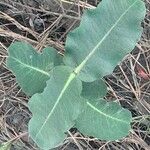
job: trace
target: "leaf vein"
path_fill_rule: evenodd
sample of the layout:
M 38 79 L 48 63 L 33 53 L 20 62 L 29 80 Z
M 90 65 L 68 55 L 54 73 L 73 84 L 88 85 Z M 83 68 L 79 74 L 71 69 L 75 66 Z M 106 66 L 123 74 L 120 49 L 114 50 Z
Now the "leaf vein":
M 92 103 L 87 102 L 87 105 L 93 109 L 97 112 L 106 117 L 106 121 L 107 119 L 108 118 L 121 122 L 128 124 L 129 123 L 125 121 L 114 117 L 110 116 L 105 113 L 101 111 L 91 104 Z
M 49 77 L 50 77 L 50 74 L 47 72 L 41 69 L 34 67 L 31 66 L 24 63 L 17 59 L 13 57 L 10 57 L 13 59 L 18 62 L 22 65 L 30 69 L 34 70 L 43 74 Z
M 124 11 L 121 15 L 116 21 L 114 24 L 107 32 L 104 36 L 97 44 L 93 49 L 86 57 L 76 68 L 74 72 L 77 74 L 78 74 L 87 62 L 93 55 L 98 48 L 106 39 L 113 30 L 118 24 L 120 21 L 126 14 L 139 0 L 136 1 L 131 5 L 127 8 L 129 9 L 126 9 L 126 11 Z

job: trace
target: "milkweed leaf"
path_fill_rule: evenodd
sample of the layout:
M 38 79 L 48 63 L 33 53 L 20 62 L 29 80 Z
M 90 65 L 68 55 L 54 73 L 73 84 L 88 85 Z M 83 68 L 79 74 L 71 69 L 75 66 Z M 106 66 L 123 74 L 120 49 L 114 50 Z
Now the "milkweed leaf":
M 66 42 L 66 51 L 64 59 L 65 64 L 73 67 L 77 67 L 75 71 L 80 77 L 80 79 L 86 82 L 91 82 L 97 79 L 97 78 L 101 78 L 111 73 L 117 64 L 122 60 L 124 56 L 128 53 L 134 48 L 136 43 L 140 38 L 142 32 L 141 23 L 145 15 L 146 10 L 144 4 L 141 0 L 103 0 L 96 9 L 93 9 L 85 11 L 82 18 L 80 26 L 68 34 Z
M 12 44 L 11 44 L 8 51 L 9 56 L 7 59 L 7 65 L 10 70 L 16 75 L 17 80 L 19 84 L 23 90 L 27 95 L 33 95 L 33 94 L 42 92 L 46 85 L 46 81 L 49 79 L 51 70 L 54 66 L 54 60 L 57 54 L 55 50 L 52 48 L 45 48 L 41 54 L 36 52 L 36 51 L 30 44 L 22 42 L 16 42 Z
M 91 136 L 98 138 L 102 140 L 116 140 L 122 138 L 128 134 L 130 129 L 131 129 L 130 123 L 132 119 L 131 113 L 127 110 L 118 105 L 117 103 L 113 102 L 105 102 L 107 101 L 100 99 L 102 100 L 88 101 L 87 102 L 85 111 L 79 115 L 79 117 L 76 121 L 76 126 L 82 133 L 86 135 Z
M 29 107 L 33 114 L 33 116 L 29 123 L 29 132 L 34 141 L 43 149 L 49 149 L 55 147 L 60 143 L 63 141 L 66 136 L 65 132 L 71 128 L 74 124 L 75 119 L 76 119 L 81 112 L 83 108 L 84 104 L 84 100 L 80 95 L 82 88 L 82 83 L 79 79 L 75 78 L 75 76 L 72 72 L 73 70 L 68 67 L 64 66 L 61 66 L 54 68 L 53 73 L 48 81 L 47 80 L 47 85 L 42 94 L 35 94 L 29 101 Z
M 90 100 L 93 99 L 91 100 L 102 98 L 106 95 L 107 91 L 107 87 L 105 83 L 102 79 L 97 79 L 99 80 L 96 80 L 92 82 L 84 82 L 83 80 L 82 85 L 82 91 L 81 95 L 85 98 Z

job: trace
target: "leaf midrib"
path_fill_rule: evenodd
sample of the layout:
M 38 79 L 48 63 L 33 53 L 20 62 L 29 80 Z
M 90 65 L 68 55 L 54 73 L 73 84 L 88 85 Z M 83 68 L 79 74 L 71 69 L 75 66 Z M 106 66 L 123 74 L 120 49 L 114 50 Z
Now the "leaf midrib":
M 87 62 L 94 54 L 101 45 L 107 38 L 109 35 L 118 24 L 120 21 L 128 12 L 139 0 L 137 0 L 131 5 L 129 5 L 131 6 L 127 8 L 129 9 L 125 9 L 127 10 L 123 13 L 122 14 L 117 20 L 114 24 L 107 32 L 104 36 L 97 44 L 92 50 L 85 58 L 78 66 L 79 67 L 76 67 L 74 72 L 77 74 L 79 74 L 79 73 Z
M 129 123 L 125 121 L 114 117 L 107 114 L 101 111 L 89 102 L 87 102 L 87 105 L 95 111 L 100 114 L 106 117 L 107 118 L 109 118 L 113 120 L 127 124 Z
M 22 62 L 14 57 L 10 57 L 25 67 L 30 68 L 28 69 L 34 70 L 47 76 L 50 77 L 50 74 L 47 72 L 43 70 L 36 67 L 33 67 Z

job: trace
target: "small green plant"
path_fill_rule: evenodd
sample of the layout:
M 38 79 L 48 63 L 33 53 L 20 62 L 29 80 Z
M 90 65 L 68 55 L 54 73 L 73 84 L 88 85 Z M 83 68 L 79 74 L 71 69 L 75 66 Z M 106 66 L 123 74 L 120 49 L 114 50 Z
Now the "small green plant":
M 145 8 L 144 3 L 140 0 L 103 0 L 96 9 L 92 9 L 85 11 L 79 27 L 73 31 L 69 33 L 66 42 L 65 50 L 66 50 L 64 57 L 59 56 L 53 48 L 49 47 L 45 48 L 41 54 L 36 52 L 31 45 L 23 42 L 16 42 L 9 47 L 9 56 L 7 60 L 7 66 L 16 76 L 18 82 L 27 95 L 32 96 L 29 100 L 29 108 L 33 115 L 33 116 L 29 123 L 29 134 L 41 149 L 47 150 L 57 146 L 67 137 L 66 133 L 70 128 L 75 127 L 81 132 L 86 135 L 95 137 L 102 140 L 116 140 L 125 137 L 129 132 L 131 128 L 130 125 L 132 118 L 130 112 L 114 102 L 107 102 L 102 98 L 106 95 L 107 91 L 106 85 L 102 79 L 105 75 L 111 74 L 116 65 L 123 59 L 123 57 L 133 49 L 142 32 L 141 23 L 145 15 Z

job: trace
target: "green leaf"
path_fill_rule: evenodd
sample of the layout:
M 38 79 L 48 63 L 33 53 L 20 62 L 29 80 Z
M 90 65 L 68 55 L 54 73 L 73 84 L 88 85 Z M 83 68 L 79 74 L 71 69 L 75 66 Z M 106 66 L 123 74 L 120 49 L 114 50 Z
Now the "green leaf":
M 60 54 L 58 52 L 54 58 L 54 66 L 64 65 L 63 60 L 63 56 Z
M 64 59 L 65 64 L 76 67 L 75 72 L 80 75 L 80 79 L 86 82 L 91 82 L 97 79 L 97 78 L 101 78 L 111 73 L 117 64 L 122 60 L 124 56 L 128 53 L 134 48 L 136 43 L 139 39 L 142 33 L 141 22 L 145 15 L 146 10 L 144 4 L 141 0 L 103 0 L 96 9 L 86 10 L 82 18 L 80 26 L 69 34 L 66 41 L 66 51 Z
M 105 83 L 102 79 L 97 79 L 99 80 L 96 80 L 92 82 L 82 82 L 82 91 L 81 95 L 85 98 L 90 100 L 93 99 L 91 100 L 102 98 L 106 95 L 107 91 L 107 87 Z
M 16 42 L 12 44 L 11 44 L 8 51 L 9 55 L 9 56 L 7 59 L 7 65 L 10 70 L 16 75 L 17 80 L 19 84 L 23 90 L 27 95 L 33 95 L 33 94 L 42 92 L 46 85 L 46 81 L 49 79 L 50 75 L 49 73 L 54 66 L 54 61 L 56 57 L 56 51 L 52 48 L 45 48 L 41 54 L 37 53 L 33 47 L 29 44 L 22 42 Z
M 128 135 L 130 128 L 131 130 L 130 123 L 132 118 L 131 113 L 127 110 L 118 105 L 117 103 L 113 102 L 107 102 L 104 100 L 98 100 L 94 101 L 87 101 L 85 110 L 79 117 L 76 121 L 76 127 L 84 134 L 98 138 L 102 140 L 116 140 L 124 137 L 127 135 Z
M 73 70 L 66 66 L 61 66 L 54 68 L 53 72 L 50 78 L 47 82 L 47 85 L 42 94 L 35 94 L 29 101 L 29 107 L 32 113 L 33 113 L 33 117 L 29 123 L 29 131 L 30 135 L 37 144 L 43 149 L 48 149 L 56 147 L 59 143 L 63 141 L 66 136 L 65 133 L 68 130 L 74 125 L 74 121 L 82 111 L 85 101 L 80 95 L 81 93 L 82 87 L 82 83 L 79 79 L 75 78 L 75 74 L 71 72 L 73 72 Z
M 11 146 L 11 143 L 13 142 L 6 142 L 1 144 L 0 145 L 0 150 L 10 150 Z

